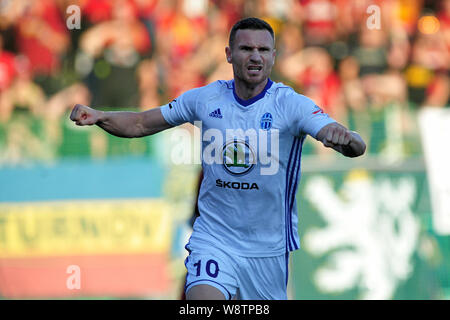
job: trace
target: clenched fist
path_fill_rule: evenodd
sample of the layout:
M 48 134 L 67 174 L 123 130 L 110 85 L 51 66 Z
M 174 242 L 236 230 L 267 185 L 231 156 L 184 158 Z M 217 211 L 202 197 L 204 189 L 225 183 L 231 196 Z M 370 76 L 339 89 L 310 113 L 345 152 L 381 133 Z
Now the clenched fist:
M 333 123 L 325 128 L 325 131 L 323 135 L 322 142 L 326 147 L 345 146 L 349 144 L 353 139 L 351 131 L 340 125 L 336 123 Z
M 355 132 L 349 130 L 343 126 L 338 123 L 331 123 L 322 128 L 317 135 L 316 139 L 322 142 L 324 146 L 332 148 L 346 156 L 351 157 L 355 157 L 364 154 L 366 147 L 365 143 L 359 135 Z
M 99 120 L 102 113 L 101 111 L 96 110 L 84 105 L 78 104 L 76 104 L 71 113 L 70 118 L 70 119 L 76 123 L 76 125 L 82 126 L 87 125 L 92 125 L 96 124 Z

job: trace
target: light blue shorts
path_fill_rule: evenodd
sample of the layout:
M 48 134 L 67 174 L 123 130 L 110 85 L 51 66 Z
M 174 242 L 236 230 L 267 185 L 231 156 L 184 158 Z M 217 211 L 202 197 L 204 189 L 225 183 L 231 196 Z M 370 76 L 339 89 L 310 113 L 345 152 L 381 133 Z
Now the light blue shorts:
M 187 271 L 185 290 L 185 294 L 193 287 L 200 284 L 206 284 L 214 287 L 221 291 L 228 300 L 234 299 L 251 300 L 287 300 L 287 287 L 288 273 L 289 253 L 278 256 L 270 257 L 245 257 L 229 254 L 224 250 L 206 243 L 202 243 L 201 249 L 191 247 L 189 242 L 185 249 L 189 251 L 189 255 L 185 260 L 185 264 Z

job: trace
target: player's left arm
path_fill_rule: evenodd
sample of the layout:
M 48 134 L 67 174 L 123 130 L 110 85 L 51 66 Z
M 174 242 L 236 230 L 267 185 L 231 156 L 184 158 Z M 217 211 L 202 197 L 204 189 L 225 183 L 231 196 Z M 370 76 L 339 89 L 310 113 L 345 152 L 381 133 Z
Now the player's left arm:
M 350 157 L 357 157 L 363 155 L 366 149 L 366 145 L 362 138 L 357 132 L 348 130 L 347 128 L 336 122 L 334 122 L 324 126 L 317 134 L 316 139 L 322 142 L 325 147 L 329 147 L 339 152 L 345 156 Z

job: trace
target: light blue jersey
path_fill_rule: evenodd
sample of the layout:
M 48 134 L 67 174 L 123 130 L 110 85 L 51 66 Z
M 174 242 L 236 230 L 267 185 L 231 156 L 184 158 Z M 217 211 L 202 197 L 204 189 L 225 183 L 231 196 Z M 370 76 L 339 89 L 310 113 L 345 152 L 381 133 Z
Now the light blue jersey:
M 254 257 L 278 256 L 299 248 L 299 238 L 297 229 L 298 219 L 295 195 L 300 177 L 300 165 L 302 146 L 307 134 L 315 138 L 321 128 L 334 121 L 308 98 L 297 93 L 291 88 L 281 83 L 275 83 L 269 80 L 265 88 L 258 96 L 244 101 L 237 96 L 234 89 L 234 81 L 217 81 L 206 86 L 187 91 L 170 103 L 161 107 L 162 115 L 168 123 L 175 126 L 189 122 L 202 128 L 202 164 L 204 176 L 199 193 L 198 206 L 200 217 L 196 219 L 189 244 L 194 249 L 199 242 L 209 242 L 239 256 Z

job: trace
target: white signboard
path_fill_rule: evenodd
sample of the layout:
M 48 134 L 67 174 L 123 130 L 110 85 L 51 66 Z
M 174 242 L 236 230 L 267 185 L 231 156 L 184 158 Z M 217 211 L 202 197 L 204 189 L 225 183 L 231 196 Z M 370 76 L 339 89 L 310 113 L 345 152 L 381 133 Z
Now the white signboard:
M 446 109 L 432 108 L 428 107 L 422 109 L 419 113 L 419 122 L 426 165 L 433 213 L 433 229 L 440 235 L 450 235 L 450 110 Z

